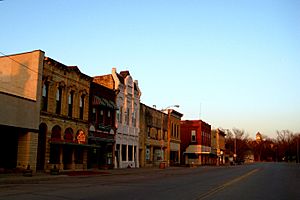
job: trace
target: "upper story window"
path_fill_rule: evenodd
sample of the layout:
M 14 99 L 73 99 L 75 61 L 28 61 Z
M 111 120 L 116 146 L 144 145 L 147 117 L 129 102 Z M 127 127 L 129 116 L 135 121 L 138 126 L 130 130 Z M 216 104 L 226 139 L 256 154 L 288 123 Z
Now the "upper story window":
M 136 112 L 133 112 L 132 115 L 132 121 L 133 127 L 136 127 Z
M 73 111 L 73 107 L 74 95 L 74 91 L 71 91 L 68 97 L 68 116 L 71 117 L 72 117 Z
M 112 125 L 112 114 L 111 110 L 107 110 L 107 114 L 106 125 Z
M 56 95 L 56 114 L 61 114 L 61 110 L 62 98 L 62 89 L 60 86 L 57 90 Z
M 84 105 L 85 95 L 81 95 L 80 99 L 79 108 L 80 106 L 79 112 L 80 110 L 79 117 L 79 118 L 83 120 L 84 110 Z
M 191 132 L 191 140 L 192 142 L 196 142 L 196 132 L 197 131 L 193 130 Z
M 116 119 L 119 123 L 120 121 L 120 111 L 118 109 L 116 112 Z
M 104 112 L 101 108 L 101 110 L 99 110 L 98 121 L 99 124 L 103 124 L 104 120 Z
M 149 139 L 151 135 L 150 128 L 151 127 L 147 127 L 147 136 Z
M 96 121 L 96 112 L 97 112 L 96 108 L 92 108 L 92 112 L 91 119 L 92 123 L 95 123 Z
M 129 112 L 129 108 L 127 108 L 126 117 L 125 121 L 128 126 L 129 124 L 129 117 L 130 113 Z
M 42 93 L 42 104 L 41 108 L 43 111 L 47 111 L 48 103 L 48 95 L 49 85 L 45 83 L 43 84 Z
M 123 115 L 123 108 L 121 105 L 120 110 L 119 109 L 117 115 L 118 113 L 118 122 L 122 124 L 123 123 L 122 119 Z

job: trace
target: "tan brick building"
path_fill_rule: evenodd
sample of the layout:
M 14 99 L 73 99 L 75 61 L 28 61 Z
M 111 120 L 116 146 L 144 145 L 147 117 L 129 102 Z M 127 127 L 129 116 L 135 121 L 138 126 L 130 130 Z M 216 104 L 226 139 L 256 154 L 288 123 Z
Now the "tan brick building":
M 175 165 L 180 163 L 180 123 L 182 114 L 172 109 L 166 109 L 165 112 L 153 108 L 141 103 L 140 106 L 140 135 L 139 139 L 140 145 L 140 159 L 139 157 L 141 167 L 149 167 L 158 166 L 162 161 L 168 165 Z
M 166 158 L 168 141 L 167 136 L 168 132 L 168 115 L 154 108 L 148 106 L 142 103 L 140 105 L 140 130 L 139 141 L 140 151 L 139 156 L 140 154 L 139 160 L 141 167 L 149 167 L 158 166 L 162 162 L 166 162 L 167 158 Z
M 220 165 L 226 164 L 225 163 L 225 136 L 226 136 L 225 132 L 219 129 L 217 129 L 211 131 L 211 153 L 216 156 L 215 164 Z
M 41 109 L 41 117 L 39 129 L 39 140 L 37 156 L 37 170 L 50 170 L 55 166 L 61 170 L 81 170 L 87 168 L 87 154 L 89 147 L 88 142 L 88 122 L 89 100 L 90 85 L 92 78 L 84 74 L 75 66 L 67 66 L 48 57 L 45 57 L 43 63 L 43 71 Z

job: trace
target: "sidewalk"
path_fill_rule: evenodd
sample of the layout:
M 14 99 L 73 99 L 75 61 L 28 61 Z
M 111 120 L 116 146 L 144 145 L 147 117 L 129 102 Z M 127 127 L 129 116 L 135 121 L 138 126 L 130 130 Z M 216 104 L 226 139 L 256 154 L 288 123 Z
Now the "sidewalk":
M 7 184 L 18 184 L 33 183 L 37 183 L 41 181 L 44 181 L 58 179 L 67 178 L 77 176 L 75 177 L 82 176 L 108 176 L 129 175 L 137 174 L 150 173 L 169 173 L 175 170 L 186 169 L 188 169 L 184 167 L 168 167 L 164 169 L 154 168 L 124 168 L 120 169 L 100 170 L 91 170 L 81 171 L 63 172 L 58 175 L 51 175 L 48 173 L 35 173 L 30 177 L 25 177 L 22 173 L 12 174 L 0 174 L 0 185 Z

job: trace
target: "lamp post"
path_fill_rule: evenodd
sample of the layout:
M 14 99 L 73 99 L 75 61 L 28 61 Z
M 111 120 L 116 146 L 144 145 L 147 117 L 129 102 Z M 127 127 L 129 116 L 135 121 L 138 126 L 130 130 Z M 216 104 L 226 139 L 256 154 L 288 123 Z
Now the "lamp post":
M 161 109 L 162 115 L 163 118 L 163 112 L 167 110 L 168 112 L 167 111 L 168 116 L 167 131 L 167 156 L 166 154 L 167 162 L 167 166 L 171 165 L 170 164 L 170 145 L 171 137 L 171 133 L 170 124 L 171 126 L 170 117 L 171 115 L 170 108 L 173 107 L 179 108 L 179 105 L 172 105 L 165 108 L 166 109 Z M 162 125 L 163 127 L 163 122 Z
M 221 150 L 220 153 L 221 157 L 220 158 L 220 162 L 222 166 L 223 164 L 223 150 Z

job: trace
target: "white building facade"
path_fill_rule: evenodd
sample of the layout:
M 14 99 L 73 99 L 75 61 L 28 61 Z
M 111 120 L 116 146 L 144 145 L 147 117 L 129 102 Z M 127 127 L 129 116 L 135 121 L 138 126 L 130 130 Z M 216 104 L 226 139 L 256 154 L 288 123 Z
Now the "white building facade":
M 112 75 L 114 82 L 114 89 L 118 91 L 118 94 L 116 99 L 116 103 L 119 108 L 116 115 L 116 124 L 117 130 L 115 148 L 115 168 L 138 168 L 139 166 L 139 121 L 140 99 L 141 94 L 140 90 L 138 86 L 138 82 L 133 80 L 129 72 L 130 71 L 121 71 L 119 74 L 114 67 L 112 70 Z

